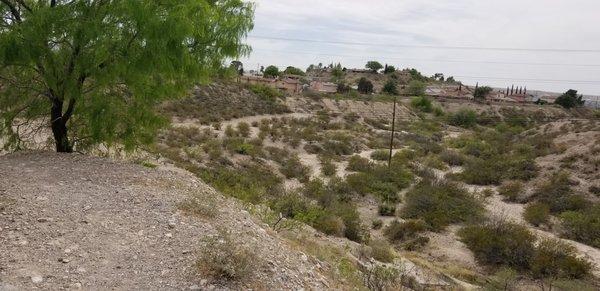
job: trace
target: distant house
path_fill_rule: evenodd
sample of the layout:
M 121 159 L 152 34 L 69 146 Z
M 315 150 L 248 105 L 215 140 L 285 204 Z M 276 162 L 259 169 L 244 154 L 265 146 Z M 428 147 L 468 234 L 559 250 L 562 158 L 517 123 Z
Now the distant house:
M 257 84 L 267 86 L 278 89 L 282 91 L 293 93 L 299 93 L 303 90 L 299 80 L 287 77 L 280 78 L 276 79 L 267 78 L 256 76 L 243 76 L 239 78 L 241 82 L 249 84 Z
M 333 83 L 329 82 L 325 82 L 317 80 L 318 81 L 312 81 L 310 84 L 310 89 L 313 91 L 325 93 L 336 93 L 337 91 L 337 85 Z

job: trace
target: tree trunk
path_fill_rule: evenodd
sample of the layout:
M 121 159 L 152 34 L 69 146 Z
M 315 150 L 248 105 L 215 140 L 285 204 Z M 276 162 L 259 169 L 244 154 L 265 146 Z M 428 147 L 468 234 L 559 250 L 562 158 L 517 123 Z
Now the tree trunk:
M 66 153 L 72 153 L 73 151 L 72 146 L 69 141 L 67 133 L 67 129 L 66 124 L 67 120 L 63 116 L 62 110 L 63 108 L 63 102 L 58 100 L 53 102 L 51 113 L 51 126 L 55 142 L 57 152 Z

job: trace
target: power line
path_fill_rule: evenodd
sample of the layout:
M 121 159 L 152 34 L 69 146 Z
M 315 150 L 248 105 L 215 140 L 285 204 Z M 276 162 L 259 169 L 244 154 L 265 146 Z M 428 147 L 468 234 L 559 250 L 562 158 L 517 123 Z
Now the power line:
M 397 57 L 384 57 L 388 59 L 410 61 L 436 62 L 443 63 L 461 63 L 484 64 L 520 65 L 545 66 L 563 66 L 586 67 L 600 67 L 600 64 L 580 64 L 558 63 L 543 63 L 521 62 L 488 61 L 480 61 L 458 60 L 448 60 L 426 59 L 405 58 Z M 284 54 L 295 54 L 314 55 L 335 57 L 356 58 L 367 59 L 365 58 L 375 59 L 380 57 L 376 57 L 353 55 L 347 55 L 337 54 L 323 53 L 300 51 L 287 51 L 264 49 L 260 49 L 260 51 L 265 51 Z
M 561 48 L 557 49 L 551 48 L 522 48 L 500 47 L 486 47 L 464 46 L 446 46 L 424 45 L 411 45 L 391 44 L 371 43 L 359 42 L 337 41 L 318 40 L 297 38 L 275 37 L 253 35 L 248 38 L 281 41 L 287 41 L 311 43 L 322 43 L 342 45 L 371 46 L 369 47 L 379 46 L 397 48 L 409 48 L 432 49 L 461 50 L 472 50 L 495 51 L 517 51 L 538 52 L 571 53 L 600 53 L 600 49 L 567 49 Z

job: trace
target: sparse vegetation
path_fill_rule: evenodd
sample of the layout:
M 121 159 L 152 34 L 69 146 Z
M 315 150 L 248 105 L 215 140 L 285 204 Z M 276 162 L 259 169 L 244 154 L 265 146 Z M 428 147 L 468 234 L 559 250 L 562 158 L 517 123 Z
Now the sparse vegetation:
M 528 222 L 535 226 L 540 226 L 548 221 L 550 212 L 550 208 L 546 204 L 542 203 L 534 203 L 527 206 L 523 214 L 523 218 Z
M 256 269 L 259 257 L 250 250 L 235 242 L 225 230 L 220 230 L 218 237 L 208 237 L 205 241 L 204 247 L 202 248 L 197 261 L 197 266 L 202 274 L 217 280 L 243 280 L 249 277 Z
M 498 186 L 498 193 L 506 199 L 507 201 L 514 202 L 518 201 L 520 196 L 522 195 L 524 190 L 524 186 L 522 182 L 516 181 L 511 181 L 503 183 L 499 188 Z

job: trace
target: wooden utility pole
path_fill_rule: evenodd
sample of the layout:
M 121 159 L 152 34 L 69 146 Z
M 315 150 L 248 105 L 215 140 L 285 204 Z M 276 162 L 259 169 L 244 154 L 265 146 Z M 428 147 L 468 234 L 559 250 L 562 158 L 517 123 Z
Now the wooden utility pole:
M 389 154 L 388 167 L 389 168 L 391 168 L 392 157 L 393 153 L 394 137 L 395 133 L 395 129 L 396 109 L 396 96 L 394 96 L 393 114 L 392 125 L 391 137 Z

